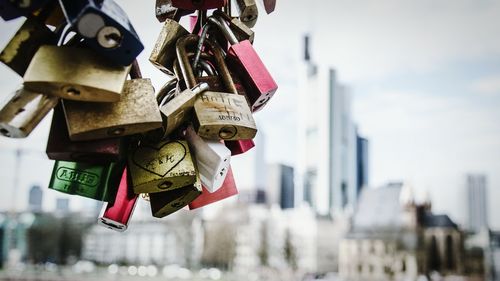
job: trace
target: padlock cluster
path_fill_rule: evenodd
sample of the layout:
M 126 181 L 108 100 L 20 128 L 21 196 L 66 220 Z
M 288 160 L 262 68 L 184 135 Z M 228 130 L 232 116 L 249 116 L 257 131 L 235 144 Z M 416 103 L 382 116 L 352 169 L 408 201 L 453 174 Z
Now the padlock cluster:
M 0 110 L 0 134 L 15 138 L 26 137 L 50 110 L 54 111 L 46 152 L 49 158 L 55 161 L 49 188 L 62 192 L 107 202 L 98 219 L 98 223 L 115 230 L 122 231 L 126 229 L 139 195 L 150 201 L 153 216 L 161 218 L 185 207 L 196 209 L 232 196 L 238 193 L 230 165 L 231 156 L 241 154 L 254 147 L 253 139 L 258 131 L 252 114 L 264 107 L 277 90 L 277 85 L 252 46 L 254 34 L 251 29 L 257 20 L 257 7 L 254 0 L 236 0 L 239 16 L 231 16 L 231 1 L 223 0 L 190 1 L 172 0 L 156 0 L 155 15 L 163 25 L 149 60 L 165 74 L 167 83 L 156 93 L 149 79 L 143 78 L 136 58 L 144 47 L 124 11 L 112 0 L 51 0 L 31 1 L 27 8 L 20 0 L 1 0 L 0 5 L 0 16 L 6 20 L 24 16 L 27 20 L 0 54 L 0 61 L 23 77 L 23 84 Z M 190 31 L 179 23 L 183 16 L 190 16 Z M 274 1 L 264 1 L 268 14 L 274 9 Z

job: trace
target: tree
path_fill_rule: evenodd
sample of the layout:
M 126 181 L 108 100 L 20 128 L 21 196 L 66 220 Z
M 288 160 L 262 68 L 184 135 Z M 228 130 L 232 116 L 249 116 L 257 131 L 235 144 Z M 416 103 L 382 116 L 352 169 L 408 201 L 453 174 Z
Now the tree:
M 288 229 L 287 229 L 285 238 L 284 247 L 284 255 L 285 259 L 290 267 L 294 270 L 297 270 L 298 266 L 297 265 L 297 257 L 296 250 L 292 242 L 290 230 Z

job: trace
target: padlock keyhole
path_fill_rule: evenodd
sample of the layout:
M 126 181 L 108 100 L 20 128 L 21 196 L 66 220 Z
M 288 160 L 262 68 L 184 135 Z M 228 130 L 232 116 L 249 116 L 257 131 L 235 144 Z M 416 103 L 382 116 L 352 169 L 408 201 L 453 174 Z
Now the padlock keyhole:
M 109 132 L 108 130 L 108 134 L 111 135 L 117 136 L 121 135 L 125 132 L 125 128 L 117 128 L 113 129 L 112 128 Z
M 72 87 L 71 87 L 67 89 L 66 92 L 69 96 L 78 96 L 80 95 L 80 91 Z
M 3 128 L 1 128 L 0 131 L 1 134 L 6 136 L 9 137 L 10 135 L 9 131 L 7 129 Z
M 160 183 L 158 186 L 158 188 L 162 189 L 166 189 L 170 188 L 173 184 L 173 183 L 169 181 L 167 181 Z

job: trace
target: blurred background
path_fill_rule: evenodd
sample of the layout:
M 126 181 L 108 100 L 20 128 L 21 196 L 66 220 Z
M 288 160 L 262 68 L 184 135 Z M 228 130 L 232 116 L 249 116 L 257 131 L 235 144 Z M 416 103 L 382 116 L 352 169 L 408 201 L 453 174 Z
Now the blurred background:
M 278 92 L 266 107 L 255 115 L 259 131 L 254 149 L 231 159 L 239 195 L 196 211 L 182 210 L 163 219 L 152 218 L 148 202 L 140 200 L 127 231 L 120 234 L 95 224 L 102 203 L 46 189 L 54 166 L 45 153 L 51 117 L 47 116 L 27 139 L 0 138 L 0 183 L 0 278 L 7 280 L 391 280 L 500 280 L 500 208 L 495 199 L 500 198 L 500 19 L 500 2 L 489 0 L 398 1 L 278 0 L 275 12 L 267 16 L 262 8 L 255 29 L 255 48 L 279 85 Z M 169 79 L 147 61 L 162 25 L 154 16 L 154 1 L 117 0 L 129 16 L 145 47 L 138 59 L 144 76 L 151 78 L 157 90 Z M 4 92 L 12 92 L 23 80 L 1 64 L 0 86 Z M 1 22 L 0 47 L 4 47 L 24 20 Z

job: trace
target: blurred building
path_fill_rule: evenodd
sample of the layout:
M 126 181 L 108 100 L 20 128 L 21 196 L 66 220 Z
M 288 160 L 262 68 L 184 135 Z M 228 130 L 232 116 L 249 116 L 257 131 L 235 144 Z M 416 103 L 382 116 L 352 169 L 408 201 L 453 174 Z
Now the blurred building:
M 69 211 L 70 210 L 69 205 L 69 199 L 67 198 L 56 198 L 56 212 L 59 214 L 67 214 Z
M 295 192 L 294 179 L 294 171 L 293 167 L 281 164 L 273 164 L 268 166 L 267 173 L 268 173 L 266 182 L 267 186 L 266 198 L 267 204 L 272 205 L 276 205 L 283 209 L 288 209 L 294 207 Z
M 352 228 L 340 245 L 339 262 L 339 274 L 347 280 L 415 280 L 422 275 L 429 276 L 433 271 L 445 276 L 462 276 L 466 274 L 472 276 L 481 276 L 485 273 L 482 268 L 476 268 L 475 265 L 484 263 L 482 255 L 464 250 L 464 232 L 446 215 L 436 215 L 432 213 L 430 202 L 415 203 L 411 189 L 400 184 L 394 183 L 387 186 L 375 189 L 366 189 L 362 191 L 358 207 L 354 216 Z
M 32 186 L 29 192 L 28 205 L 29 210 L 33 212 L 42 212 L 43 192 L 39 185 L 35 185 L 33 186 Z
M 361 190 L 368 185 L 368 181 L 369 169 L 368 171 L 369 163 L 369 143 L 367 139 L 360 136 L 360 135 L 356 134 L 356 164 L 357 182 L 356 184 L 357 188 L 357 192 L 358 199 L 361 192 Z
M 302 200 L 308 202 L 319 215 L 333 215 L 341 213 L 345 210 L 354 208 L 357 200 L 357 141 L 355 124 L 352 119 L 351 108 L 351 94 L 348 88 L 339 82 L 334 69 L 315 64 L 310 53 L 309 37 L 305 38 L 304 66 L 299 77 L 304 77 L 300 82 L 300 90 L 298 102 L 299 112 L 299 122 L 298 126 L 299 134 L 299 155 L 297 165 L 297 181 L 300 186 Z
M 203 228 L 199 216 L 194 212 L 185 212 L 181 211 L 160 220 L 152 217 L 148 219 L 136 220 L 132 220 L 126 232 L 118 232 L 111 230 L 99 225 L 94 224 L 84 239 L 84 245 L 82 255 L 84 259 L 109 264 L 113 263 L 126 264 L 146 265 L 155 264 L 159 265 L 174 264 L 190 268 L 196 268 L 200 266 L 201 253 L 203 246 Z
M 488 228 L 488 217 L 487 213 L 488 208 L 487 199 L 487 180 L 486 175 L 480 174 L 467 174 L 468 212 L 468 229 L 474 232 L 478 232 L 482 230 Z

